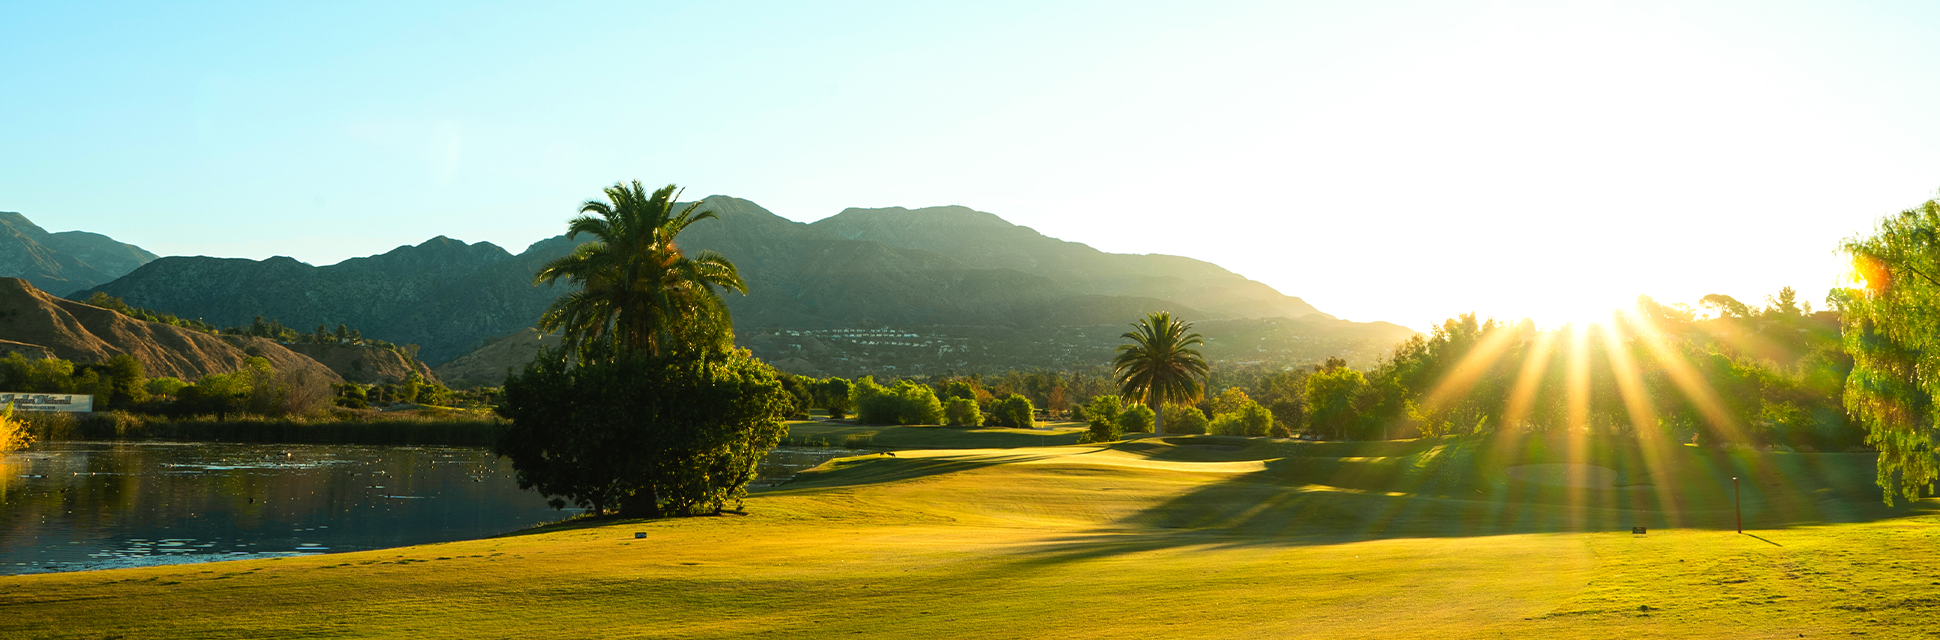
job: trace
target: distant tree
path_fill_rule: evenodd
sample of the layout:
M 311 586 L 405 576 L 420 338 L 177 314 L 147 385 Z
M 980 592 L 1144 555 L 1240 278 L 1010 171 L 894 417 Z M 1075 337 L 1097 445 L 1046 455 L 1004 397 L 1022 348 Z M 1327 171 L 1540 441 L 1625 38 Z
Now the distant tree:
M 1033 418 L 1034 408 L 1029 398 L 1022 395 L 1012 393 L 996 403 L 993 412 L 997 423 L 1002 426 L 1012 428 L 1026 429 L 1035 428 L 1035 423 Z
M 1809 312 L 1809 310 L 1801 308 L 1797 299 L 1797 292 L 1791 287 L 1787 286 L 1782 288 L 1776 297 L 1767 296 L 1767 300 L 1770 306 L 1766 310 L 1766 315 L 1795 318 L 1800 317 Z M 1805 304 L 1809 307 L 1809 302 Z
M 1165 407 L 1165 421 L 1173 433 L 1186 434 L 1202 434 L 1208 432 L 1209 421 L 1204 412 L 1196 407 L 1177 404 L 1170 404 Z
M 347 324 L 340 323 L 336 328 L 334 335 L 336 342 L 341 343 L 346 343 L 351 341 L 350 334 Z
M 1155 312 L 1133 325 L 1135 329 L 1120 336 L 1131 342 L 1118 347 L 1113 363 L 1114 374 L 1123 396 L 1143 399 L 1147 406 L 1162 406 L 1167 403 L 1191 403 L 1197 400 L 1201 392 L 1201 381 L 1206 378 L 1209 369 L 1199 352 L 1192 348 L 1204 344 L 1202 336 L 1189 332 L 1191 325 L 1174 319 L 1166 312 Z M 1162 421 L 1155 424 L 1155 433 L 1164 435 Z
M 979 393 L 980 389 L 976 381 L 967 378 L 948 381 L 945 385 L 941 397 L 945 399 L 954 398 L 961 398 L 968 399 L 974 402 L 980 402 L 983 395 L 987 397 L 988 393 Z
M 1308 375 L 1306 369 L 1291 369 L 1264 374 L 1247 393 L 1251 398 L 1265 406 L 1271 407 L 1279 401 L 1289 399 L 1298 399 L 1304 396 L 1304 379 Z M 1284 420 L 1276 415 L 1276 420 Z
M 369 400 L 366 386 L 353 383 L 344 383 L 335 387 L 336 393 L 335 403 L 339 406 L 354 409 L 369 409 Z
M 965 427 L 972 427 L 981 426 L 984 422 L 984 417 L 974 399 L 960 397 L 950 397 L 945 406 L 946 424 L 950 426 Z
M 568 238 L 589 234 L 596 239 L 580 245 L 574 252 L 544 265 L 535 276 L 535 284 L 566 280 L 580 287 L 556 299 L 539 319 L 541 331 L 563 331 L 563 343 L 579 358 L 595 352 L 595 345 L 608 341 L 607 353 L 658 356 L 689 350 L 722 352 L 732 348 L 732 329 L 728 311 L 715 289 L 748 292 L 734 265 L 716 252 L 703 250 L 690 257 L 676 244 L 677 237 L 693 223 L 719 217 L 712 211 L 699 210 L 698 201 L 676 212 L 677 188 L 672 184 L 648 194 L 638 181 L 606 188 L 607 202 L 589 200 L 580 207 L 582 215 L 570 221 Z
M 821 381 L 817 389 L 820 406 L 828 411 L 831 419 L 843 419 L 852 408 L 851 395 L 851 385 L 848 380 L 838 377 L 831 377 Z
M 1428 337 L 1416 336 L 1396 347 L 1388 362 L 1387 372 L 1404 390 L 1399 403 L 1425 435 L 1468 434 L 1494 426 L 1502 417 L 1516 369 L 1503 356 L 1519 340 L 1518 331 L 1534 332 L 1533 322 L 1522 329 L 1508 327 L 1494 320 L 1479 321 L 1473 312 L 1442 322 Z
M 1357 419 L 1356 400 L 1368 387 L 1368 382 L 1361 372 L 1347 367 L 1343 361 L 1331 357 L 1323 367 L 1307 378 L 1306 399 L 1309 420 L 1312 427 L 1324 437 L 1335 439 L 1345 438 Z
M 1207 432 L 1222 435 L 1227 435 L 1257 437 L 1269 435 L 1274 425 L 1272 415 L 1263 407 L 1249 399 L 1229 412 L 1218 415 L 1211 421 Z
M 173 397 L 189 384 L 175 377 L 160 377 L 149 379 L 144 388 L 151 396 Z
M 1940 200 L 1930 200 L 1920 206 L 1883 219 L 1872 236 L 1845 239 L 1841 248 L 1850 255 L 1865 287 L 1847 291 L 1842 300 L 1845 348 L 1855 361 L 1845 384 L 1844 405 L 1869 430 L 1865 442 L 1878 450 L 1877 480 L 1887 504 L 1892 504 L 1896 495 L 1913 502 L 1929 495 L 1940 471 L 1935 452 L 1936 424 L 1940 422 L 1940 407 L 1934 400 L 1940 392 L 1940 312 L 1940 250 Z
M 1287 435 L 1282 437 L 1290 437 L 1295 433 L 1307 427 L 1305 397 L 1283 397 L 1274 401 L 1267 407 L 1273 415 L 1276 427 L 1287 430 Z M 1301 381 L 1304 387 L 1304 377 Z
M 1236 387 L 1226 389 L 1208 403 L 1210 408 L 1209 415 L 1218 416 L 1233 413 L 1254 402 L 1243 389 Z
M 112 395 L 110 400 L 113 407 L 130 407 L 149 400 L 149 394 L 146 387 L 147 382 L 143 364 L 131 355 L 124 353 L 111 357 L 105 366 L 112 380 Z
M 812 379 L 785 373 L 781 373 L 777 376 L 792 400 L 787 417 L 793 419 L 805 419 L 809 417 L 809 411 L 815 405 L 814 392 L 814 386 L 816 382 Z
M 1118 441 L 1122 436 L 1122 430 L 1117 421 L 1123 410 L 1121 398 L 1114 395 L 1101 395 L 1092 398 L 1086 404 L 1082 412 L 1088 423 L 1088 432 L 1081 437 L 1081 443 Z
M 188 414 L 214 414 L 220 422 L 232 414 L 242 413 L 247 406 L 247 397 L 250 392 L 251 377 L 243 371 L 225 374 L 212 374 L 199 379 L 195 384 L 180 390 L 173 408 L 178 412 Z
M 890 424 L 927 425 L 942 424 L 944 420 L 943 406 L 929 387 L 906 380 L 898 382 L 894 388 L 885 388 L 875 382 L 873 378 L 866 376 L 856 381 L 851 388 L 852 402 L 856 410 L 857 422 L 865 424 Z
M 1122 433 L 1150 433 L 1154 432 L 1157 416 L 1151 408 L 1141 404 L 1136 404 L 1128 407 L 1117 416 L 1117 423 Z
M 1747 318 L 1753 315 L 1749 307 L 1730 296 L 1721 294 L 1709 294 L 1700 299 L 1700 305 L 1713 310 L 1722 318 Z

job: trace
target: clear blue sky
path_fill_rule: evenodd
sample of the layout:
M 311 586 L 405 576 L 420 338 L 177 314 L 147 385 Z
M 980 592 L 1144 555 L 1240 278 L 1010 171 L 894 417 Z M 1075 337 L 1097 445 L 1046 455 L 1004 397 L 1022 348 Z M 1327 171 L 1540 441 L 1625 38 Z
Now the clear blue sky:
M 166 254 L 294 258 L 321 265 L 443 235 L 512 249 L 561 232 L 576 204 L 622 178 L 747 198 L 789 218 L 811 222 L 851 206 L 965 205 L 1108 251 L 1186 255 L 1216 262 L 1344 317 L 1417 326 L 1465 311 L 1552 323 L 1589 317 L 1646 293 L 1672 303 L 1719 291 L 1752 301 L 1791 284 L 1816 302 L 1840 274 L 1836 241 L 1934 195 L 1940 171 L 1940 3 L 1670 2 L 1547 2 L 837 3 L 444 3 L 0 4 L 0 210 L 18 210 L 51 230 L 90 229 Z

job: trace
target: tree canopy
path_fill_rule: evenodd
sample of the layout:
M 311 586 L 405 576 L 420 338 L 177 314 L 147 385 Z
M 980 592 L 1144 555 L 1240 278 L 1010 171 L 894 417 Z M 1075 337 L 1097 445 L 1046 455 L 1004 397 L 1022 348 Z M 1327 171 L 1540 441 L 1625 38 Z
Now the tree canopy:
M 569 239 L 585 234 L 595 237 L 571 253 L 546 264 L 535 274 L 535 284 L 566 280 L 579 288 L 556 299 L 539 319 L 541 331 L 563 331 L 563 342 L 571 355 L 608 357 L 622 353 L 660 356 L 686 349 L 724 351 L 732 347 L 731 319 L 716 288 L 746 293 L 746 287 L 733 263 L 717 253 L 704 250 L 689 256 L 678 247 L 677 236 L 695 222 L 719 217 L 712 211 L 700 210 L 698 201 L 676 211 L 677 187 L 670 184 L 648 195 L 639 181 L 605 188 L 606 201 L 588 200 L 569 224 Z
M 1938 475 L 1934 450 L 1934 426 L 1940 418 L 1934 399 L 1940 388 L 1940 310 L 1940 201 L 1930 200 L 1920 206 L 1883 219 L 1874 235 L 1844 240 L 1841 248 L 1853 258 L 1855 274 L 1864 287 L 1842 292 L 1845 345 L 1854 365 L 1845 383 L 1845 406 L 1868 430 L 1866 442 L 1879 450 L 1877 477 L 1889 505 L 1896 494 L 1912 501 L 1927 495 Z
M 770 368 L 743 351 L 679 353 L 661 357 L 634 356 L 570 367 L 563 354 L 544 354 L 506 382 L 500 413 L 513 421 L 501 434 L 495 452 L 512 458 L 519 486 L 545 494 L 556 508 L 570 502 L 599 515 L 614 510 L 633 517 L 698 515 L 739 503 L 761 457 L 787 434 L 783 419 L 794 401 Z

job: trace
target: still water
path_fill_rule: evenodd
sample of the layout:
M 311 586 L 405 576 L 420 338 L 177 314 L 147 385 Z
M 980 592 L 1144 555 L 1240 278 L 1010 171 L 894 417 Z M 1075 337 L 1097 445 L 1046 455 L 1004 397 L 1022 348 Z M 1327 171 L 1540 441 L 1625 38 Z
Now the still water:
M 24 452 L 0 454 L 0 575 L 363 550 L 487 537 L 576 515 L 578 510 L 553 510 L 538 493 L 518 490 L 509 462 L 477 448 L 136 442 L 43 442 Z M 846 449 L 783 449 L 772 452 L 762 466 L 759 486 L 774 485 L 835 456 L 860 453 Z
M 574 515 L 549 508 L 538 494 L 517 489 L 509 462 L 474 448 L 124 442 L 48 442 L 0 457 L 0 575 L 383 548 L 490 536 Z

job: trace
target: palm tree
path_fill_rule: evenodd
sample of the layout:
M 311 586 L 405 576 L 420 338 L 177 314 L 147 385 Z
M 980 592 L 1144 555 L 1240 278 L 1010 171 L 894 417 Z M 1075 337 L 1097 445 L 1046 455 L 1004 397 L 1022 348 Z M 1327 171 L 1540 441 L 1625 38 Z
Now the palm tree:
M 1172 318 L 1168 312 L 1154 312 L 1134 325 L 1134 330 L 1121 335 L 1131 343 L 1119 345 L 1113 364 L 1122 395 L 1132 398 L 1144 398 L 1147 406 L 1155 411 L 1155 435 L 1164 435 L 1163 408 L 1166 403 L 1188 403 L 1198 400 L 1202 387 L 1197 381 L 1205 379 L 1209 370 L 1200 353 L 1191 347 L 1205 345 L 1200 333 L 1188 333 L 1192 325 Z
M 570 221 L 568 239 L 589 233 L 597 239 L 580 245 L 573 253 L 549 262 L 536 273 L 534 284 L 551 284 L 563 278 L 581 288 L 552 301 L 538 324 L 545 331 L 562 330 L 567 352 L 583 358 L 595 353 L 656 356 L 687 349 L 726 349 L 732 342 L 731 319 L 715 287 L 746 293 L 746 287 L 733 263 L 711 250 L 685 256 L 676 243 L 677 236 L 694 222 L 718 217 L 713 211 L 698 211 L 698 201 L 676 212 L 677 187 L 671 184 L 648 195 L 639 181 L 618 183 L 604 190 L 608 201 L 590 200 L 581 205 L 579 216 Z

